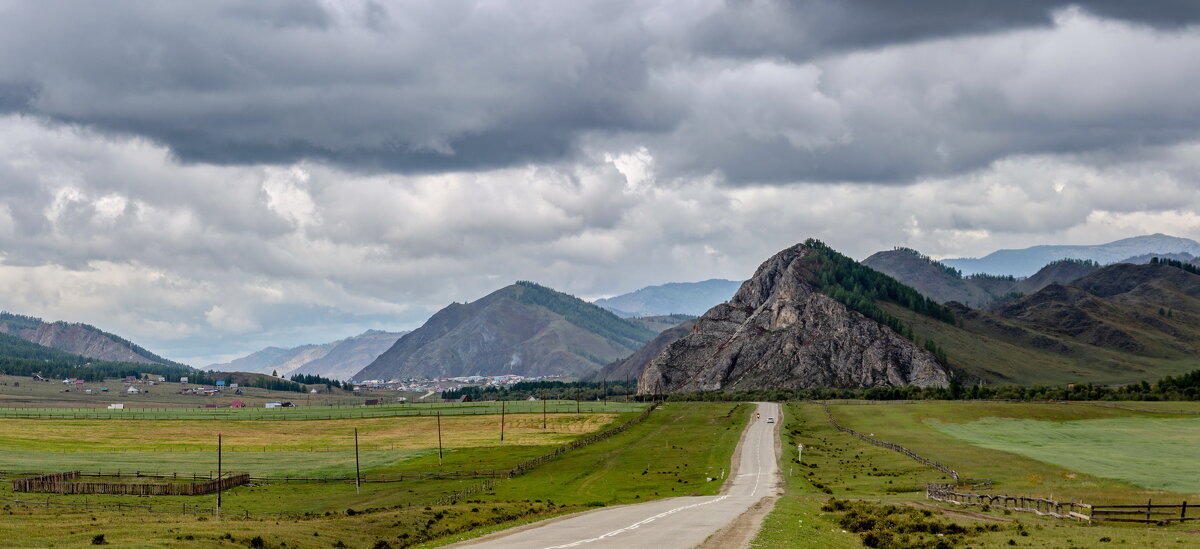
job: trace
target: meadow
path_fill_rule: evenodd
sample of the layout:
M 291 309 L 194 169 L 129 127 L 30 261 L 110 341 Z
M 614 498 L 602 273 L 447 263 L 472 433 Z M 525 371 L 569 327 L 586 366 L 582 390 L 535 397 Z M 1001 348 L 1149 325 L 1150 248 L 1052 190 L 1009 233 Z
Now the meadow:
M 974 547 L 1094 547 L 1110 545 L 1126 547 L 1184 547 L 1200 543 L 1193 524 L 1165 527 L 1108 523 L 1084 524 L 1030 514 L 938 503 L 924 499 L 925 482 L 950 482 L 946 476 L 896 452 L 875 446 L 832 428 L 819 405 L 790 403 L 785 410 L 783 468 L 786 492 L 767 519 L 752 548 L 793 548 L 798 535 L 826 547 L 857 547 L 869 537 L 881 546 L 904 535 L 903 547 L 969 546 Z M 993 479 L 993 487 L 980 490 L 989 493 L 1024 494 L 1099 503 L 1196 501 L 1196 494 L 1176 492 L 1143 488 L 1124 480 L 1032 458 L 1021 453 L 984 447 L 943 432 L 945 427 L 981 426 L 1000 419 L 1013 425 L 1031 423 L 1073 424 L 1100 421 L 1093 436 L 1108 422 L 1138 422 L 1155 433 L 1172 433 L 1178 424 L 1157 422 L 1180 421 L 1179 414 L 1152 414 L 1099 406 L 970 402 L 881 404 L 856 402 L 830 406 L 839 423 L 883 440 L 897 443 L 954 468 L 967 477 Z M 832 504 L 833 500 L 864 503 L 853 515 L 836 509 L 854 504 Z M 1154 476 L 1167 483 L 1176 475 L 1175 468 L 1161 469 Z M 928 534 L 939 529 L 964 533 L 941 538 Z M 1166 461 L 1163 466 L 1189 466 L 1192 462 Z M 801 461 L 797 461 L 797 444 L 804 444 Z M 894 504 L 902 509 L 895 515 L 887 515 Z M 855 530 L 863 524 L 874 524 L 871 530 Z M 885 527 L 894 522 L 900 525 L 893 531 Z M 896 518 L 912 511 L 914 516 Z M 1087 453 L 1083 447 L 1071 451 Z
M 385 540 L 392 547 L 445 543 L 505 526 L 604 505 L 695 493 L 715 493 L 750 412 L 750 406 L 727 403 L 669 403 L 624 432 L 570 452 L 519 477 L 502 480 L 456 502 L 437 502 L 455 491 L 481 486 L 487 479 L 446 479 L 363 484 L 358 490 L 352 482 L 317 483 L 257 482 L 223 493 L 223 518 L 124 511 L 90 510 L 86 512 L 8 505 L 0 522 L 0 539 L 17 540 L 18 547 L 84 546 L 97 534 L 105 534 L 107 542 L 124 547 L 181 547 L 244 546 L 257 536 L 269 547 L 372 547 Z M 542 431 L 540 413 L 516 414 L 502 444 L 498 438 L 499 415 L 442 417 L 444 436 L 451 422 L 458 442 L 448 442 L 441 468 L 423 424 L 436 418 L 406 418 L 285 422 L 247 422 L 234 441 L 246 436 L 246 450 L 265 445 L 266 451 L 234 451 L 225 455 L 236 464 L 242 457 L 283 456 L 295 451 L 296 461 L 353 458 L 350 428 L 359 427 L 360 443 L 396 445 L 396 450 L 371 450 L 391 457 L 364 457 L 364 475 L 455 469 L 502 469 L 551 450 L 563 441 L 636 417 L 634 412 L 616 414 L 548 415 L 550 434 Z M 132 429 L 124 434 L 136 437 L 138 428 L 170 422 L 158 435 L 178 428 L 181 443 L 204 445 L 206 422 L 184 422 L 79 420 L 78 430 L 107 427 Z M 37 501 L 154 504 L 163 508 L 212 504 L 213 496 L 135 498 L 126 496 L 61 496 L 36 494 Z M 301 452 L 305 433 L 338 445 L 340 452 Z M 73 451 L 53 453 L 30 448 L 22 450 L 54 458 L 87 448 L 90 443 L 64 437 L 54 443 Z M 164 458 L 174 455 L 211 460 L 207 452 L 170 452 L 143 447 L 142 455 Z M 5 435 L 26 445 L 38 444 L 28 437 L 7 430 Z M 28 497 L 12 493 L 5 482 L 0 489 L 0 498 Z M 29 419 L 28 424 L 77 420 Z M 229 428 L 229 422 L 213 422 L 208 427 Z
M 948 423 L 932 420 L 928 423 L 932 428 L 978 447 L 1008 452 L 1097 477 L 1120 480 L 1141 488 L 1200 495 L 1200 459 L 1196 458 L 1200 445 L 1200 417 L 1194 418 L 1120 418 L 1054 422 L 1006 418 L 987 418 L 965 423 Z

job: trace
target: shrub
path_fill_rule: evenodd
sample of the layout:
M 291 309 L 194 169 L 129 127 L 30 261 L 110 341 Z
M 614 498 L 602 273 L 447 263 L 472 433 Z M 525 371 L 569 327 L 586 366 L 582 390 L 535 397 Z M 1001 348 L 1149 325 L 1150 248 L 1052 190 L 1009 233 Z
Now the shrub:
M 104 545 L 108 543 L 105 538 L 105 534 L 97 534 L 92 538 L 91 543 L 93 545 Z

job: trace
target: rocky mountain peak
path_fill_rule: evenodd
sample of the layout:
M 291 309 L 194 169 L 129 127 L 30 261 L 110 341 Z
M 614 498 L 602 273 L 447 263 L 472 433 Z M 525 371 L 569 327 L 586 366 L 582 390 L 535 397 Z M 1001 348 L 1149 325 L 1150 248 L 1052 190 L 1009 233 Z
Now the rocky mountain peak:
M 896 332 L 819 291 L 817 281 L 832 268 L 833 252 L 818 244 L 808 243 L 789 247 L 764 262 L 728 303 L 717 305 L 701 316 L 690 334 L 670 345 L 648 365 L 639 380 L 639 392 L 648 393 L 727 389 L 890 386 L 899 385 L 943 386 L 949 383 L 949 373 L 932 354 Z

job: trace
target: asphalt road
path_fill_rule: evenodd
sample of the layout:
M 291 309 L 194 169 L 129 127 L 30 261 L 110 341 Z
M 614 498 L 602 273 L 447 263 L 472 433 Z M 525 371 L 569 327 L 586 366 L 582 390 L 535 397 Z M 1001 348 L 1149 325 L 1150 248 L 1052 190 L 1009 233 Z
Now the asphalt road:
M 779 420 L 780 407 L 774 403 L 757 403 L 759 416 L 747 426 L 736 477 L 720 496 L 678 497 L 639 504 L 611 507 L 560 520 L 552 520 L 543 525 L 516 531 L 510 534 L 454 546 L 495 549 L 638 548 L 667 549 L 690 549 L 702 543 L 711 535 L 734 520 L 759 500 L 777 494 L 780 478 L 775 452 L 776 430 L 777 423 L 767 423 L 768 416 Z

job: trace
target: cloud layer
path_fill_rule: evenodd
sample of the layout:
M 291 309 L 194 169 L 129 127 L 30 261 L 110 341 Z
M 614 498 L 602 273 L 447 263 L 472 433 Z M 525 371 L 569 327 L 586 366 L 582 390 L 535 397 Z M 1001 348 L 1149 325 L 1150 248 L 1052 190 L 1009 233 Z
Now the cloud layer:
M 610 295 L 661 282 L 747 276 L 761 260 L 783 247 L 813 235 L 857 257 L 903 244 L 933 255 L 972 255 L 1041 243 L 1094 243 L 1154 231 L 1200 239 L 1200 94 L 1200 14 L 1186 2 L 981 3 L 856 1 L 546 2 L 537 4 L 440 0 L 436 2 L 212 2 L 157 6 L 141 3 L 0 3 L 0 283 L 8 288 L 2 309 L 94 323 L 170 356 L 200 364 L 257 347 L 326 341 L 371 328 L 410 328 L 450 301 L 471 300 L 518 279 L 531 279 L 584 296 Z

